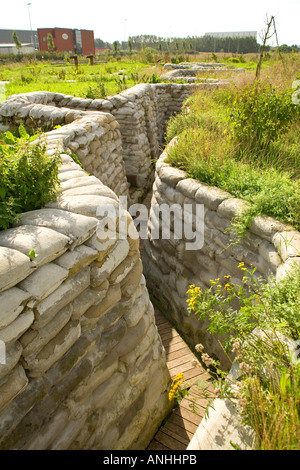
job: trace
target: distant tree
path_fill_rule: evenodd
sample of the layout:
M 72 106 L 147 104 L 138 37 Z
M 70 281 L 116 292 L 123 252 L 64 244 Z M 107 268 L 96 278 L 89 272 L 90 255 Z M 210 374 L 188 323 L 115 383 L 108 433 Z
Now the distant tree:
M 128 49 L 131 54 L 132 51 L 132 43 L 130 39 L 129 38 L 127 45 L 128 45 Z
M 48 33 L 47 36 L 47 43 L 48 49 L 51 53 L 52 52 L 55 50 L 55 47 L 52 34 L 50 33 Z
M 22 45 L 19 39 L 16 31 L 13 31 L 12 36 L 14 42 L 17 48 L 18 52 L 19 55 L 21 53 Z
M 119 53 L 120 49 L 120 43 L 118 41 L 114 41 L 113 44 L 113 50 L 115 55 Z
M 292 47 L 285 44 L 281 45 L 279 47 L 280 52 L 284 53 L 288 53 L 292 52 L 293 48 Z
M 300 47 L 296 45 L 292 45 L 291 48 L 292 48 L 292 52 L 300 52 Z
M 97 49 L 109 49 L 110 47 L 110 43 L 106 42 L 99 38 L 95 38 L 94 42 L 96 50 Z

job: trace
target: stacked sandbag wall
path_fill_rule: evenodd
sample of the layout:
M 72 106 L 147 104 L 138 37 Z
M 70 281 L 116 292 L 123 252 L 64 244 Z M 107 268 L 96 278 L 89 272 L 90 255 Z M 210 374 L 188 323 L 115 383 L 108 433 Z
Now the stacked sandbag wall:
M 231 276 L 229 281 L 242 286 L 245 272 L 239 268 L 241 262 L 248 271 L 256 267 L 255 277 L 261 277 L 269 281 L 282 279 L 294 264 L 300 264 L 300 233 L 291 226 L 286 225 L 273 218 L 260 216 L 255 217 L 245 236 L 236 242 L 230 230 L 233 218 L 244 208 L 245 202 L 234 197 L 229 193 L 187 177 L 184 171 L 172 167 L 167 163 L 168 153 L 166 148 L 157 162 L 151 205 L 148 233 L 148 239 L 144 241 L 143 261 L 146 280 L 154 301 L 169 320 L 182 334 L 192 348 L 198 343 L 203 344 L 207 352 L 215 358 L 221 360 L 224 367 L 230 367 L 230 361 L 226 356 L 220 343 L 222 339 L 209 333 L 207 321 L 200 321 L 193 315 L 189 315 L 187 303 L 189 286 L 194 284 L 204 290 L 212 286 L 211 281 L 226 284 L 226 276 Z M 158 217 L 160 208 L 170 208 L 170 222 Z M 156 236 L 163 227 L 169 229 L 169 236 Z M 180 226 L 173 221 L 179 215 Z
M 63 153 L 60 174 L 62 192 L 59 198 L 41 209 L 21 214 L 14 227 L 0 232 L 0 343 L 1 347 L 0 382 L 0 449 L 31 449 L 35 450 L 56 449 L 145 449 L 170 409 L 167 393 L 170 379 L 166 364 L 165 355 L 155 324 L 153 307 L 149 299 L 139 252 L 138 237 L 119 235 L 117 223 L 115 236 L 104 237 L 100 207 L 109 206 L 119 211 L 119 200 L 114 192 L 94 177 L 89 175 L 68 155 Z M 125 213 L 126 221 L 133 223 L 129 213 Z

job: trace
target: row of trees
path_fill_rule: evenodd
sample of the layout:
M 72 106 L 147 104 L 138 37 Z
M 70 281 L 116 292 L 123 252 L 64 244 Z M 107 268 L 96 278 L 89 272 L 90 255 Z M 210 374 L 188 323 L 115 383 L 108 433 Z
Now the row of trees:
M 173 53 L 180 52 L 184 53 L 199 52 L 218 52 L 243 53 L 258 52 L 260 47 L 255 38 L 250 36 L 248 37 L 228 37 L 220 38 L 208 35 L 205 35 L 201 37 L 171 38 L 163 38 L 152 35 L 142 35 L 138 36 L 129 37 L 128 42 L 128 49 L 133 48 L 131 49 L 139 50 L 145 47 L 150 47 L 160 51 L 165 51 Z

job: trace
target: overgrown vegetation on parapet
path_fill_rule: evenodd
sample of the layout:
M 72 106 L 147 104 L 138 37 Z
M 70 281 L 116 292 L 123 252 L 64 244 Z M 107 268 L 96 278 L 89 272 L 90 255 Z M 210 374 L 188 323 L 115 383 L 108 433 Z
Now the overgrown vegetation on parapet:
M 169 151 L 169 163 L 186 171 L 189 176 L 210 185 L 217 186 L 229 192 L 234 196 L 245 200 L 251 203 L 235 221 L 234 229 L 237 236 L 242 236 L 255 215 L 266 214 L 300 229 L 300 137 L 299 133 L 300 119 L 300 106 L 292 101 L 292 95 L 295 91 L 292 87 L 293 80 L 297 79 L 297 74 L 290 78 L 289 89 L 269 77 L 256 80 L 249 74 L 248 80 L 211 92 L 201 91 L 186 101 L 182 113 L 169 121 L 167 132 L 167 141 L 171 140 L 174 136 L 178 136 L 177 144 L 172 146 Z

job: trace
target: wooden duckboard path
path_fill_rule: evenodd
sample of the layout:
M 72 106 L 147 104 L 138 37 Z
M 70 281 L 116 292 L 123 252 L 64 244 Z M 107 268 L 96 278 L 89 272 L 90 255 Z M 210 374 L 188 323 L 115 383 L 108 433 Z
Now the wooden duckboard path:
M 197 429 L 201 421 L 205 414 L 205 411 L 208 401 L 200 396 L 196 383 L 199 379 L 206 382 L 209 386 L 209 391 L 213 394 L 213 388 L 210 382 L 210 376 L 197 360 L 197 366 L 192 363 L 196 358 L 189 348 L 178 333 L 162 315 L 156 308 L 155 313 L 156 323 L 167 357 L 167 365 L 172 379 L 179 373 L 184 373 L 184 378 L 190 385 L 190 394 L 182 400 L 178 406 L 174 408 L 165 423 L 160 428 L 146 450 L 185 450 Z M 196 399 L 197 407 L 197 413 L 193 412 L 190 406 L 194 397 Z

